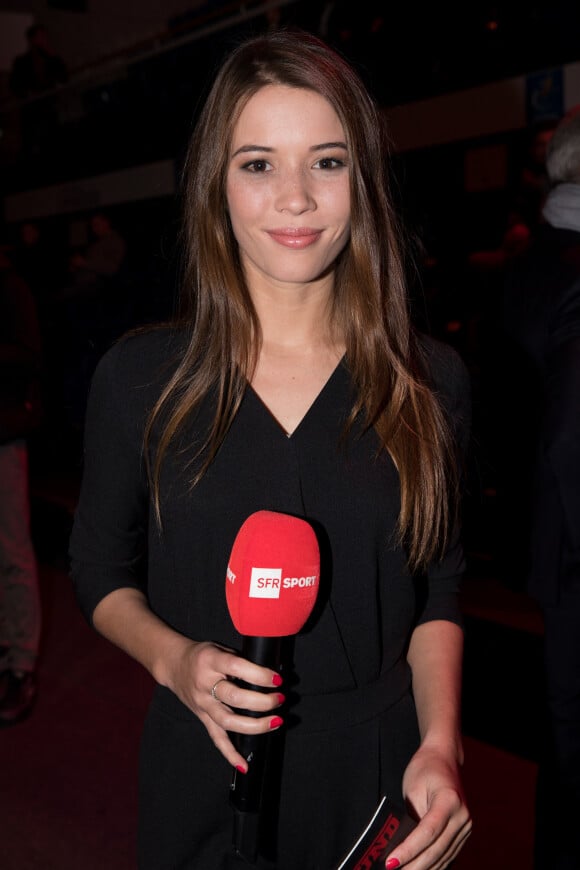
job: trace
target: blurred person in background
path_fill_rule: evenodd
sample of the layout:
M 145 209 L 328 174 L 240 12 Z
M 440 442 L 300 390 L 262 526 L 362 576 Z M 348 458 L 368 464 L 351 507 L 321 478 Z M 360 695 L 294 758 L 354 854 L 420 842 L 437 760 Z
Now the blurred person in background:
M 80 293 L 92 289 L 99 290 L 106 289 L 107 283 L 118 275 L 124 262 L 126 254 L 126 242 L 122 235 L 114 228 L 108 215 L 99 211 L 90 217 L 90 228 L 93 238 L 84 251 L 73 254 L 70 263 L 70 268 L 73 278 L 70 295 L 75 295 L 75 290 Z
M 517 463 L 527 456 L 527 479 L 521 474 L 518 506 L 510 505 L 509 514 L 525 513 L 529 504 L 527 581 L 529 591 L 542 605 L 545 627 L 544 646 L 548 739 L 538 778 L 535 867 L 556 870 L 576 870 L 580 865 L 580 616 L 580 114 L 577 107 L 560 122 L 547 147 L 546 169 L 552 186 L 542 209 L 544 224 L 537 228 L 529 251 L 511 267 L 506 284 L 504 322 L 511 354 L 506 372 L 510 377 L 506 408 L 517 428 Z M 510 450 L 508 475 L 515 457 Z M 510 429 L 510 417 L 503 422 Z
M 73 431 L 80 435 L 82 430 L 89 384 L 97 362 L 110 345 L 127 327 L 123 294 L 124 267 L 126 262 L 127 244 L 120 232 L 113 227 L 110 217 L 101 211 L 92 215 L 89 222 L 92 238 L 83 250 L 73 253 L 69 262 L 69 280 L 56 296 L 58 319 L 57 327 L 61 332 L 61 357 L 63 392 L 65 413 Z
M 11 252 L 11 259 L 17 272 L 26 282 L 34 296 L 42 326 L 43 320 L 50 316 L 55 290 L 63 283 L 65 259 L 64 252 L 60 250 L 53 239 L 48 237 L 44 228 L 35 220 L 28 220 L 20 225 L 15 246 Z
M 41 354 L 39 329 L 33 296 L 26 284 L 16 272 L 5 249 L 0 249 L 0 725 L 12 725 L 30 713 L 36 694 L 36 671 L 41 625 L 41 610 L 36 559 L 30 534 L 27 436 L 39 425 L 41 412 L 39 374 Z
M 65 62 L 52 48 L 46 28 L 36 23 L 26 30 L 26 37 L 28 45 L 27 51 L 14 59 L 10 73 L 9 86 L 14 96 L 23 99 L 45 92 L 61 84 L 65 83 L 68 79 L 68 71 Z
M 14 97 L 20 101 L 16 114 L 20 130 L 20 158 L 25 162 L 28 181 L 34 183 L 36 167 L 40 167 L 44 161 L 50 162 L 55 159 L 58 153 L 58 139 L 59 121 L 57 107 L 50 93 L 53 89 L 64 84 L 68 79 L 68 71 L 65 63 L 52 49 L 46 29 L 38 23 L 28 28 L 26 34 L 28 50 L 14 59 L 8 81 L 9 88 Z

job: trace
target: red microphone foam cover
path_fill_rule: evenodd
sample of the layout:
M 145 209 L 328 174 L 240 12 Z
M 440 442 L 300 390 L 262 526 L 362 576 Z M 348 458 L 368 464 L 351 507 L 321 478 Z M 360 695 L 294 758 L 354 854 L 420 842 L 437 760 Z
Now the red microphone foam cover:
M 304 625 L 313 609 L 319 587 L 320 557 L 317 539 L 311 526 L 304 520 L 282 513 L 267 511 L 259 511 L 250 515 L 240 528 L 233 545 L 226 577 L 226 599 L 231 618 L 238 632 L 244 636 L 265 637 L 281 637 L 296 634 Z

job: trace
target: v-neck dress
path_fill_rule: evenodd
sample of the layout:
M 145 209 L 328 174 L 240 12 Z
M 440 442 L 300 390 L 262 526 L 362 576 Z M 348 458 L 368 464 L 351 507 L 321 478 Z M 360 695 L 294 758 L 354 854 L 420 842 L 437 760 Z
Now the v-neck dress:
M 353 389 L 347 365 L 341 361 L 292 435 L 288 436 L 252 388 L 248 387 L 237 415 L 213 463 L 195 488 L 189 485 L 196 450 L 213 415 L 214 397 L 209 395 L 162 466 L 160 530 L 151 508 L 142 444 L 146 417 L 174 368 L 183 340 L 171 331 L 161 330 L 125 339 L 104 356 L 93 379 L 86 424 L 84 477 L 71 542 L 72 573 L 80 605 L 89 620 L 100 599 L 119 587 L 144 589 L 152 610 L 170 626 L 194 640 L 210 640 L 239 650 L 241 641 L 226 610 L 225 581 L 228 558 L 238 529 L 252 512 L 263 509 L 303 516 L 315 528 L 321 548 L 321 587 L 316 609 L 304 629 L 285 645 L 284 690 L 289 698 L 284 727 L 272 737 L 275 744 L 263 815 L 264 854 L 257 866 L 290 870 L 330 870 L 340 861 L 383 793 L 400 800 L 402 774 L 419 741 L 406 652 L 412 629 L 421 622 L 440 618 L 460 623 L 457 592 L 464 559 L 457 534 L 444 557 L 423 576 L 409 576 L 403 550 L 395 544 L 395 530 L 400 502 L 398 473 L 387 453 L 379 453 L 376 433 L 357 427 L 344 439 L 344 423 L 352 405 Z M 231 770 L 211 742 L 201 722 L 168 690 L 157 686 L 143 730 L 140 771 L 139 867 L 143 870 L 182 868 L 213 870 L 238 867 L 231 850 L 232 813 L 227 801 Z M 426 366 L 460 443 L 470 418 L 467 372 L 454 351 L 426 338 L 423 343 Z

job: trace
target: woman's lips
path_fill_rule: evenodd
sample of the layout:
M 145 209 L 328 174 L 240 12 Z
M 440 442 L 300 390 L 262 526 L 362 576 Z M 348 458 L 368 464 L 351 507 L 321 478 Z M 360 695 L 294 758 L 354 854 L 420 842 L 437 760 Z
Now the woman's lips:
M 315 243 L 321 236 L 322 230 L 307 228 L 281 228 L 267 231 L 271 238 L 279 244 L 294 249 L 301 249 L 309 246 Z

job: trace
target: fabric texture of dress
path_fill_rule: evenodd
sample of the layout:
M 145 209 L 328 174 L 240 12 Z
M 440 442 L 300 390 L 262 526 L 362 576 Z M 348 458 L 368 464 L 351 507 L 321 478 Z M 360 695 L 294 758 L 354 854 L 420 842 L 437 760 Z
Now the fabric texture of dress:
M 410 577 L 403 550 L 393 541 L 399 508 L 399 477 L 388 453 L 379 453 L 376 433 L 357 427 L 344 439 L 344 424 L 353 401 L 348 366 L 342 360 L 290 438 L 250 386 L 218 454 L 198 485 L 190 488 L 191 460 L 212 417 L 213 397 L 209 395 L 161 468 L 161 531 L 153 515 L 142 448 L 145 421 L 180 352 L 180 337 L 163 329 L 124 340 L 103 357 L 93 381 L 86 426 L 85 474 L 71 544 L 73 575 L 79 602 L 88 619 L 103 596 L 126 585 L 145 590 L 151 609 L 170 626 L 194 640 L 209 640 L 240 650 L 241 640 L 230 621 L 225 598 L 226 569 L 233 541 L 245 518 L 259 509 L 304 516 L 315 528 L 321 548 L 321 586 L 316 608 L 305 628 L 285 649 L 283 690 L 290 700 L 283 728 L 274 736 L 275 751 L 264 814 L 264 855 L 257 867 L 332 870 L 367 821 L 382 793 L 400 801 L 402 774 L 419 741 L 406 652 L 412 629 L 420 622 L 437 619 L 461 622 L 457 595 L 464 557 L 456 535 L 444 556 L 424 577 Z M 142 870 L 189 868 L 216 870 L 238 866 L 231 853 L 232 813 L 227 801 L 231 769 L 212 744 L 199 720 L 168 690 L 158 686 L 146 721 L 141 751 L 139 865 Z M 452 422 L 459 443 L 464 437 L 469 419 L 468 374 L 454 351 L 426 338 L 422 342 L 429 376 Z

